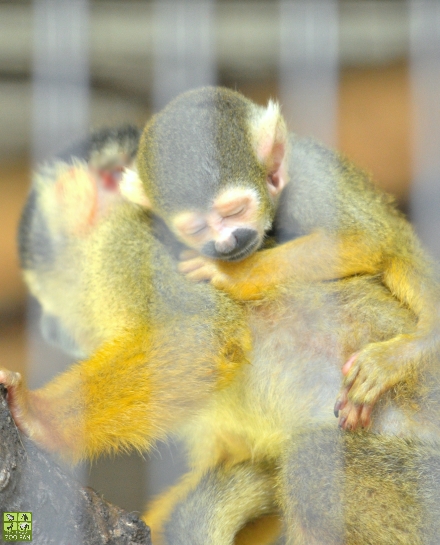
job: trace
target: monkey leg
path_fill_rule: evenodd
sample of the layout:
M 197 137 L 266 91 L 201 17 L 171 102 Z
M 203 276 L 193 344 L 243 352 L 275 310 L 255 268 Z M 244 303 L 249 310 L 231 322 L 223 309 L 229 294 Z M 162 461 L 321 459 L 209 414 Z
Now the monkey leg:
M 232 466 L 224 464 L 214 467 L 201 475 L 187 474 L 179 484 L 172 488 L 154 503 L 144 519 L 151 528 L 154 544 L 193 544 L 232 545 L 238 532 L 249 522 L 262 516 L 278 512 L 275 497 L 275 482 L 273 469 L 266 466 L 245 462 Z M 237 542 L 241 545 L 249 543 L 258 544 L 272 544 L 276 538 L 278 527 L 273 519 L 256 525 L 254 529 L 242 534 Z M 256 536 L 259 528 L 262 535 Z
M 280 479 L 282 490 L 282 503 L 287 531 L 287 543 L 298 545 L 343 545 L 433 545 L 439 542 L 440 458 L 438 446 L 391 436 L 384 436 L 363 432 L 348 434 L 340 431 L 322 430 L 295 438 L 285 458 Z
M 311 431 L 301 436 L 295 436 L 282 463 L 279 486 L 281 490 L 280 499 L 286 531 L 286 543 L 290 545 L 345 545 L 345 534 L 342 495 L 344 484 L 344 445 L 336 431 L 328 434 L 315 431 Z
M 89 359 L 81 362 L 37 391 L 27 391 L 17 373 L 0 370 L 0 380 L 8 389 L 8 401 L 18 426 L 45 449 L 58 452 L 74 461 L 94 457 L 101 453 L 134 448 L 141 450 L 147 449 L 157 438 L 162 438 L 203 401 L 221 385 L 225 375 L 229 376 L 235 364 L 242 365 L 245 353 L 236 350 L 225 354 L 215 342 L 207 343 L 205 339 L 195 339 L 183 324 L 180 330 L 171 322 L 168 327 L 140 329 L 106 344 Z

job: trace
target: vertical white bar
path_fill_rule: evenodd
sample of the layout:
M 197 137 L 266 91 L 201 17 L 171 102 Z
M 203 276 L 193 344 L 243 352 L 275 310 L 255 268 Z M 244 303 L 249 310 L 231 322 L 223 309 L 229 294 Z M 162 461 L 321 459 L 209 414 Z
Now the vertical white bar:
M 153 104 L 156 109 L 160 109 L 176 96 L 182 92 L 191 88 L 207 85 L 212 85 L 216 83 L 216 67 L 213 34 L 215 0 L 182 0 L 178 2 L 171 0 L 155 0 L 154 8 L 155 34 L 154 78 L 153 87 Z
M 280 0 L 280 72 L 279 76 L 280 88 L 280 101 L 289 129 L 301 136 L 311 136 L 332 147 L 336 142 L 336 124 L 338 81 L 338 7 L 337 0 Z M 342 447 L 329 451 L 328 456 L 334 460 L 335 466 L 342 465 L 345 457 Z M 330 299 L 321 310 L 322 314 L 332 315 L 334 311 L 333 303 Z M 303 466 L 304 476 L 315 471 L 312 462 Z M 342 523 L 338 529 L 340 542 L 343 542 L 344 529 Z M 332 486 L 336 497 L 339 484 L 335 481 Z M 337 510 L 342 509 L 342 505 L 333 507 Z M 338 248 L 335 239 L 334 252 Z M 304 486 L 309 486 L 305 477 Z M 293 189 L 295 180 L 290 182 Z M 321 183 L 329 182 L 324 178 Z M 289 534 L 287 541 L 293 537 Z
M 436 0 L 409 0 L 411 41 L 410 42 L 410 69 L 412 92 L 414 137 L 413 142 L 413 182 L 410 207 L 412 218 L 422 239 L 436 258 L 440 260 L 440 102 L 440 2 Z
M 412 156 L 413 176 L 409 207 L 411 218 L 422 241 L 436 260 L 440 259 L 440 117 L 440 3 L 436 0 L 409 0 L 410 42 L 410 69 L 413 121 L 412 144 Z M 428 514 L 430 510 L 429 502 L 425 507 Z M 418 485 L 423 488 L 423 481 Z
M 89 21 L 88 0 L 34 0 L 34 44 L 33 67 L 33 154 L 36 161 L 50 157 L 71 142 L 83 137 L 88 131 L 89 87 L 88 50 L 88 25 Z
M 34 16 L 33 29 L 34 33 L 33 62 L 33 161 L 34 165 L 48 159 L 71 143 L 84 137 L 88 131 L 89 94 L 88 35 L 89 19 L 88 0 L 33 0 Z M 71 363 L 71 359 L 43 342 L 39 329 L 39 314 L 36 303 L 32 301 L 29 306 L 28 316 L 29 336 L 29 384 L 31 388 L 39 387 Z M 78 478 L 84 478 L 84 470 L 78 470 Z
M 33 88 L 33 160 L 35 165 L 48 159 L 74 141 L 84 137 L 88 131 L 89 89 L 88 45 L 89 10 L 88 0 L 34 0 L 34 11 Z M 30 382 L 32 386 L 39 386 L 68 364 L 71 360 L 43 343 L 39 332 L 38 315 L 35 303 L 32 303 L 29 311 L 30 341 Z
M 154 6 L 155 36 L 153 98 L 153 106 L 156 111 L 161 109 L 171 100 L 188 89 L 215 84 L 217 79 L 214 36 L 215 14 L 215 0 L 155 0 Z M 182 450 L 177 443 L 159 443 L 148 463 L 147 491 L 150 496 L 156 495 L 174 482 L 187 469 Z M 208 133 L 205 138 L 212 138 Z
M 311 135 L 328 144 L 334 145 L 336 141 L 336 124 L 338 77 L 338 8 L 337 0 L 280 0 L 280 97 L 283 110 L 289 127 L 300 135 Z

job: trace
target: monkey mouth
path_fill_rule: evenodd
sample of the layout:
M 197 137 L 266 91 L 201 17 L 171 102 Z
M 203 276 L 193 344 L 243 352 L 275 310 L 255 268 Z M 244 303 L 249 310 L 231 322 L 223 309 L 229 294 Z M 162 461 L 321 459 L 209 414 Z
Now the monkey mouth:
M 242 248 L 236 252 L 229 254 L 224 254 L 221 259 L 225 261 L 229 261 L 233 262 L 243 260 L 255 251 L 257 250 L 260 245 L 259 237 L 257 237 L 252 241 L 244 248 Z
M 202 254 L 213 259 L 225 261 L 239 261 L 244 259 L 259 248 L 262 241 L 258 232 L 254 230 L 241 228 L 234 231 L 233 235 L 236 242 L 235 247 L 229 251 L 223 252 L 220 251 L 215 248 L 215 242 L 212 240 L 205 244 L 201 250 Z

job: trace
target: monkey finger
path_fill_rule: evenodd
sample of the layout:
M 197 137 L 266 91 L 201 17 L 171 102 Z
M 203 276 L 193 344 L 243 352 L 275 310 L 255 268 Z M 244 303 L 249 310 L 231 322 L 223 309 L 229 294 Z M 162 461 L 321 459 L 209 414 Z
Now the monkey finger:
M 359 354 L 359 352 L 355 353 L 354 353 L 344 365 L 342 368 L 342 373 L 346 376 L 352 367 L 356 360 Z
M 199 256 L 199 254 L 196 250 L 190 249 L 186 249 L 181 252 L 179 256 L 180 261 L 185 261 L 193 259 Z
M 340 418 L 339 423 L 339 427 L 347 431 L 354 431 L 357 427 L 359 423 L 362 409 L 362 406 L 356 405 L 348 401 L 343 413 Z
M 342 385 L 348 389 L 350 389 L 354 383 L 358 380 L 358 376 L 361 368 L 359 364 L 355 358 L 350 363 L 351 357 L 349 361 L 351 366 L 347 369 L 346 368 L 346 373 L 342 381 Z
M 184 274 L 187 274 L 206 266 L 207 264 L 205 259 L 201 257 L 197 257 L 195 258 L 183 261 L 178 264 L 178 271 Z
M 339 416 L 339 412 L 343 410 L 347 403 L 348 399 L 348 390 L 347 388 L 343 388 L 338 395 L 337 399 L 334 406 L 334 414 L 337 419 Z
M 378 384 L 373 387 L 365 387 L 356 395 L 357 399 L 362 399 L 362 403 L 366 405 L 370 405 L 373 407 L 376 403 L 380 396 L 384 393 L 385 389 L 381 388 Z
M 371 414 L 373 409 L 373 405 L 363 405 L 362 408 L 359 419 L 360 423 L 360 424 L 363 428 L 367 428 L 370 426 L 371 422 Z
M 186 278 L 192 281 L 198 282 L 205 281 L 210 281 L 214 277 L 217 272 L 214 267 L 206 266 L 194 270 L 186 274 Z
M 377 400 L 385 390 L 382 384 L 373 377 L 361 371 L 356 378 L 355 382 L 349 387 L 349 399 L 353 402 L 357 404 L 374 405 Z
M 357 405 L 373 405 L 380 395 L 382 393 L 381 388 L 376 385 L 366 378 L 365 379 L 357 379 L 354 384 L 350 388 L 348 394 L 349 401 Z

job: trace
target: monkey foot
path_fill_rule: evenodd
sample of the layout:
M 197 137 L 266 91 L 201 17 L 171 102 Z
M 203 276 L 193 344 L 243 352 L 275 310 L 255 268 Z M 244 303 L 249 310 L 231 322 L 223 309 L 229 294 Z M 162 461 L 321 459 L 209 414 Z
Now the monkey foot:
M 20 373 L 11 371 L 4 368 L 0 368 L 0 384 L 3 384 L 7 390 L 7 400 L 11 414 L 18 428 L 22 431 L 26 433 L 26 426 L 24 425 L 25 417 L 25 389 L 22 377 Z
M 354 431 L 357 427 L 368 428 L 371 422 L 371 415 L 373 408 L 373 404 L 363 404 L 355 403 L 349 399 L 349 393 L 354 381 L 354 379 L 349 385 L 343 387 L 338 397 L 334 407 L 334 411 L 335 417 L 339 418 L 339 427 L 347 431 Z M 346 377 L 353 366 L 358 356 L 358 353 L 354 353 L 349 359 L 342 368 L 342 374 Z

